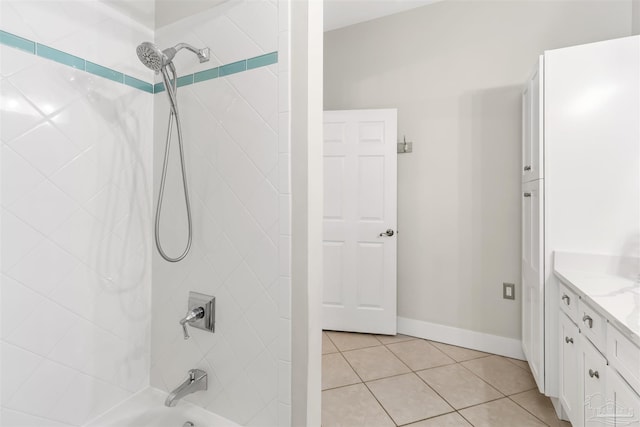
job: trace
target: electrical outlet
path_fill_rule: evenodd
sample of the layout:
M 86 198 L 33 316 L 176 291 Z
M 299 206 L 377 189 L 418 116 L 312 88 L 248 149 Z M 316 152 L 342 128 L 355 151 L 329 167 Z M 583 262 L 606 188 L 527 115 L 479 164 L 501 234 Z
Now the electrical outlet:
M 511 283 L 503 283 L 503 299 L 508 299 L 515 300 L 515 284 Z

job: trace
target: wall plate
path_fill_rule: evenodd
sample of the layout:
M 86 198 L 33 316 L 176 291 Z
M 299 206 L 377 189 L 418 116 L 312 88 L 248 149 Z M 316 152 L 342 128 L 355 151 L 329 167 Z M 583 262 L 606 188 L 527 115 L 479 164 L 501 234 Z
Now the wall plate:
M 508 299 L 515 300 L 515 284 L 511 283 L 503 283 L 503 299 Z
M 205 313 L 203 318 L 201 318 L 188 323 L 190 327 L 192 327 L 211 332 L 215 332 L 215 297 L 191 291 L 189 294 L 188 307 L 187 311 L 191 310 L 195 308 L 202 307 Z

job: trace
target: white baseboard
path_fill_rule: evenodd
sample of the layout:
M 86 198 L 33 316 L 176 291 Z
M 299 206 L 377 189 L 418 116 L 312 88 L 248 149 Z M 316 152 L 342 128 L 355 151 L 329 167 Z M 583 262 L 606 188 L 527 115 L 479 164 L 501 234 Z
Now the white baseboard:
M 398 317 L 397 322 L 398 333 L 458 346 L 509 357 L 525 361 L 525 357 L 522 350 L 522 342 L 520 340 L 499 336 L 448 326 L 406 318 Z

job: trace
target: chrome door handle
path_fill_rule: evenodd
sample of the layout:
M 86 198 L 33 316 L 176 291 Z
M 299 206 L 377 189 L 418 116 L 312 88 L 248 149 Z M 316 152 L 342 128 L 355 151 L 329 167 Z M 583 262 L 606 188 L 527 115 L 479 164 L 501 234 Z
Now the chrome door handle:
M 594 371 L 591 369 L 590 368 L 588 372 L 590 377 L 592 378 L 594 377 L 599 379 L 599 373 L 598 371 Z
M 379 237 L 386 237 L 386 236 L 390 237 L 394 235 L 394 230 L 390 229 L 387 229 L 386 232 L 381 233 L 380 232 Z
M 565 341 L 566 343 L 570 343 L 573 344 L 574 342 L 573 338 L 565 337 Z
M 531 170 L 531 166 L 527 165 L 528 166 L 524 166 L 524 171 L 529 171 Z
M 589 328 L 592 328 L 593 326 L 593 320 L 590 316 L 585 314 L 582 319 L 585 324 L 587 324 Z
M 568 295 L 564 294 L 563 293 L 562 299 L 568 307 L 569 304 L 570 306 L 570 297 Z

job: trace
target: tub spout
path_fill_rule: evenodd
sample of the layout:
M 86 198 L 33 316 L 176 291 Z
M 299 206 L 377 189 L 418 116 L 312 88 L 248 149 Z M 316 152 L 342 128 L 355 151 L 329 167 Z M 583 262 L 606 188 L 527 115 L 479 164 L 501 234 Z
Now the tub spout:
M 205 371 L 198 369 L 191 369 L 189 372 L 189 378 L 169 394 L 169 395 L 165 401 L 165 406 L 170 407 L 175 406 L 178 401 L 187 395 L 196 392 L 196 391 L 207 390 L 207 374 Z

